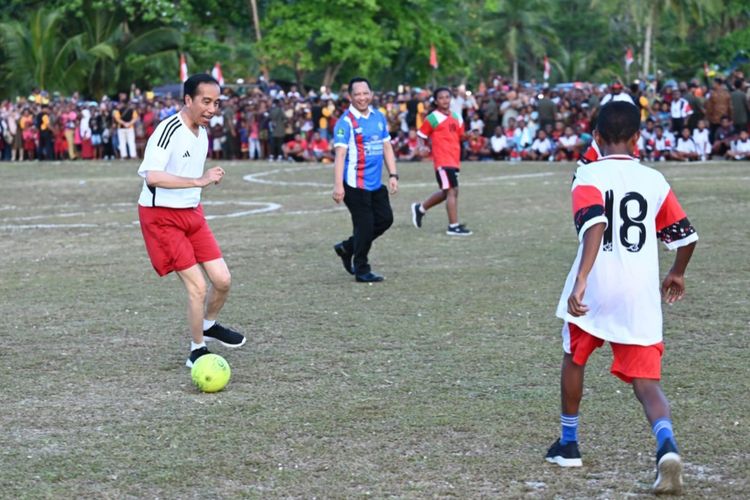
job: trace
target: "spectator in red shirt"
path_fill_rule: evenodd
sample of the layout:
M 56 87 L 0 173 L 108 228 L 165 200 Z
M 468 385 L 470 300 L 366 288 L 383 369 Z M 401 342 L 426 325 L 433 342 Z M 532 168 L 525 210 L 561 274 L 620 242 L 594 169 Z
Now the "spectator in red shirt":
M 307 154 L 308 146 L 307 142 L 300 133 L 295 134 L 293 139 L 282 146 L 282 150 L 286 159 L 290 161 L 301 162 L 308 161 L 308 156 Z
M 312 136 L 311 140 L 309 143 L 309 158 L 324 163 L 331 163 L 334 158 L 329 144 L 327 140 L 321 137 L 320 132 L 315 131 Z

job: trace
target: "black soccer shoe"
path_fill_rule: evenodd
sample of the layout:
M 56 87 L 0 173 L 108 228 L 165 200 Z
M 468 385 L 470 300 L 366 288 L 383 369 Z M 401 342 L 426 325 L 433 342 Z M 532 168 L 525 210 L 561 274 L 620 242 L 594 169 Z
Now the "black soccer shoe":
M 242 346 L 246 342 L 246 338 L 241 334 L 223 326 L 217 322 L 212 327 L 203 332 L 204 338 L 207 341 L 217 341 L 226 347 L 235 348 Z
M 354 274 L 352 263 L 353 254 L 346 251 L 342 242 L 338 244 L 334 245 L 334 250 L 336 254 L 340 257 L 343 265 L 346 271 L 350 274 Z
M 186 362 L 186 366 L 191 369 L 193 365 L 197 360 L 198 358 L 206 354 L 210 354 L 210 352 L 205 346 L 200 348 L 192 350 Z
M 681 494 L 683 484 L 682 473 L 682 462 L 674 442 L 668 438 L 657 452 L 656 458 L 657 470 L 656 480 L 653 486 L 653 492 L 656 494 Z
M 545 457 L 548 462 L 557 464 L 562 467 L 581 467 L 582 465 L 581 455 L 576 442 L 572 441 L 564 445 L 560 444 L 560 440 L 559 437 L 549 449 Z
M 462 224 L 454 227 L 447 227 L 446 234 L 450 236 L 469 236 L 473 234 L 473 232 Z
M 422 213 L 420 209 L 421 207 L 421 203 L 413 203 L 411 206 L 412 215 L 412 219 L 413 225 L 417 228 L 422 228 L 422 220 L 426 213 Z

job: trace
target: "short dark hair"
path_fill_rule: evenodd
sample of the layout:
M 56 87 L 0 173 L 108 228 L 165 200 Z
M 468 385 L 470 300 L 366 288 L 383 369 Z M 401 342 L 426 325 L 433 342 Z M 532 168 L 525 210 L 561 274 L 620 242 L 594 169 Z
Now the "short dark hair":
M 369 80 L 363 77 L 355 77 L 350 80 L 350 81 L 348 85 L 348 90 L 349 94 L 351 94 L 353 89 L 354 84 L 362 82 L 366 83 L 369 89 L 371 90 L 371 86 Z
M 211 83 L 220 87 L 219 82 L 211 75 L 204 73 L 199 73 L 191 76 L 184 82 L 183 89 L 183 103 L 185 98 L 188 94 L 191 98 L 195 98 L 200 84 Z
M 622 101 L 614 101 L 606 104 L 601 108 L 597 123 L 597 129 L 604 143 L 609 144 L 614 144 L 626 142 L 638 132 L 640 127 L 640 112 L 636 106 L 628 102 Z
M 452 96 L 452 92 L 450 88 L 446 87 L 442 86 L 444 87 L 439 87 L 434 90 L 433 94 L 433 98 L 436 102 L 439 93 L 442 92 L 448 92 L 448 94 Z

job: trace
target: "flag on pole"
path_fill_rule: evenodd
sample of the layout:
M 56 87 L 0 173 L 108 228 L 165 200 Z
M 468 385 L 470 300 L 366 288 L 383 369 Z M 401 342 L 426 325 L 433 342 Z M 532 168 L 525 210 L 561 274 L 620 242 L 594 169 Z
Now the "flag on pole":
M 632 48 L 628 47 L 626 51 L 625 58 L 626 69 L 627 68 L 631 67 L 630 66 L 634 61 L 633 53 Z
M 436 49 L 434 45 L 435 44 L 431 44 L 430 51 L 430 55 L 429 64 L 433 69 L 437 69 L 438 67 L 438 62 Z
M 217 80 L 220 86 L 223 87 L 225 83 L 223 77 L 220 65 L 218 61 L 217 61 L 211 72 L 212 77 Z
M 544 62 L 543 77 L 545 81 L 549 79 L 550 75 L 550 65 L 549 60 L 547 55 L 545 55 L 544 58 Z
M 184 83 L 188 78 L 188 71 L 187 64 L 184 53 L 180 53 L 180 80 Z

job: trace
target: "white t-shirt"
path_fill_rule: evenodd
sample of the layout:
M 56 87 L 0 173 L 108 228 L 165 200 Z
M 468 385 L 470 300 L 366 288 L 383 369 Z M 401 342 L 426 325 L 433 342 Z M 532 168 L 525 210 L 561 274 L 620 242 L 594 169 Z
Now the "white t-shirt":
M 545 154 L 550 152 L 552 148 L 552 144 L 549 138 L 540 139 L 538 138 L 534 140 L 531 146 L 531 150 L 541 154 Z
M 574 147 L 578 141 L 578 136 L 574 134 L 569 136 L 563 135 L 558 138 L 558 141 L 561 147 L 568 148 Z
M 500 152 L 505 149 L 508 149 L 508 138 L 504 135 L 499 136 L 493 135 L 490 140 L 491 147 L 492 151 L 496 153 Z
M 165 120 L 160 122 L 149 139 L 146 147 L 143 160 L 138 170 L 138 174 L 144 178 L 143 186 L 138 204 L 145 207 L 194 208 L 200 203 L 201 187 L 191 188 L 168 189 L 156 187 L 149 187 L 146 183 L 145 178 L 148 171 L 161 171 L 181 177 L 194 178 L 200 178 L 203 174 L 205 162 L 208 150 L 208 141 L 207 132 L 203 127 L 199 127 L 198 137 L 194 134 L 182 119 L 180 112 Z
M 567 300 L 573 288 L 581 260 L 583 245 L 579 245 L 578 252 L 563 289 L 556 313 L 564 321 L 575 324 L 592 335 L 611 342 L 641 345 L 651 345 L 662 341 L 662 319 L 657 239 L 661 239 L 669 249 L 675 249 L 697 240 L 698 236 L 661 173 L 645 166 L 629 156 L 608 156 L 578 168 L 572 186 L 574 221 L 581 243 L 586 230 L 599 223 L 606 223 L 603 241 L 587 281 L 584 302 L 590 309 L 584 316 L 576 317 L 567 314 Z M 563 331 L 564 350 L 570 352 L 569 339 L 566 326 Z
M 679 152 L 688 153 L 696 153 L 700 154 L 697 148 L 695 143 L 692 138 L 685 139 L 681 136 L 678 136 L 676 144 L 674 150 Z
M 711 146 L 709 140 L 709 133 L 708 129 L 694 129 L 692 136 L 699 154 L 705 155 L 710 154 L 711 150 Z
M 750 139 L 743 141 L 738 139 L 732 143 L 731 150 L 736 153 L 750 153 Z

